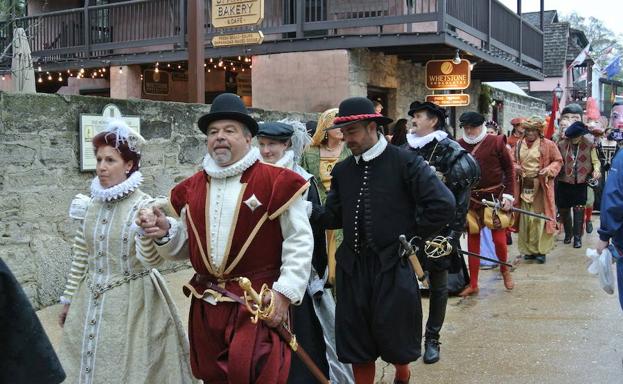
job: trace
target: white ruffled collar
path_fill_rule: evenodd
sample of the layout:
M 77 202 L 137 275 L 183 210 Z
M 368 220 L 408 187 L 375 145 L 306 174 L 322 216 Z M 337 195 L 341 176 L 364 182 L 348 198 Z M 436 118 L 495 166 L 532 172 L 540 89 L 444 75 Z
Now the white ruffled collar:
M 475 138 L 471 138 L 463 134 L 463 138 L 465 142 L 471 145 L 477 144 L 480 142 L 486 137 L 487 133 L 486 128 L 485 130 L 484 124 L 481 128 L 481 133 L 476 137 Z
M 92 180 L 91 187 L 91 197 L 102 202 L 105 202 L 117 199 L 129 194 L 136 190 L 143 181 L 143 177 L 140 171 L 136 171 L 123 182 L 109 188 L 104 188 L 101 184 L 97 176 Z
M 410 147 L 416 149 L 421 148 L 425 146 L 431 142 L 436 139 L 439 142 L 448 137 L 447 132 L 440 130 L 436 130 L 424 136 L 417 136 L 416 134 L 412 133 L 407 134 L 407 141 Z
M 291 169 L 293 168 L 294 160 L 294 152 L 291 150 L 286 150 L 284 154 L 275 164 L 276 165 L 285 168 Z
M 219 167 L 208 154 L 204 157 L 203 164 L 203 169 L 210 177 L 218 179 L 225 178 L 240 174 L 253 165 L 257 161 L 261 159 L 260 152 L 256 147 L 252 147 L 245 156 L 235 163 L 225 167 Z

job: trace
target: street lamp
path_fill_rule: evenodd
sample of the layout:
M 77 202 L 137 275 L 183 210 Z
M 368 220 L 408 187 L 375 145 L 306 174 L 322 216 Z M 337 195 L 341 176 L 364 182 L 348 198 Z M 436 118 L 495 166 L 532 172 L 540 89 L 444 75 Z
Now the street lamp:
M 553 91 L 559 103 L 563 95 L 564 91 L 561 87 L 559 82 L 556 87 Z

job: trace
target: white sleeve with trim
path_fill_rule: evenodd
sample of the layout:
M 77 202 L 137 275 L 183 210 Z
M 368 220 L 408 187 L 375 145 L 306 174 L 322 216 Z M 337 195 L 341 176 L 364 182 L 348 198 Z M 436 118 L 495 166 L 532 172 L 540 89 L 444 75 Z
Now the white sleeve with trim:
M 69 304 L 77 289 L 79 283 L 87 272 L 88 266 L 88 257 L 87 248 L 82 228 L 82 226 L 77 232 L 72 249 L 73 249 L 73 254 L 71 267 L 63 294 L 60 299 L 61 304 Z
M 184 260 L 189 258 L 187 242 L 188 239 L 186 223 L 186 208 L 183 208 L 179 219 L 168 217 L 167 218 L 171 226 L 169 230 L 169 241 L 162 244 L 159 244 L 151 239 L 149 240 L 154 246 L 157 253 L 166 260 Z
M 305 294 L 311 270 L 311 263 L 314 244 L 312 231 L 307 214 L 307 201 L 299 196 L 279 217 L 283 240 L 282 249 L 282 264 L 279 278 L 273 285 L 273 289 L 287 297 L 292 303 L 296 305 L 300 304 Z

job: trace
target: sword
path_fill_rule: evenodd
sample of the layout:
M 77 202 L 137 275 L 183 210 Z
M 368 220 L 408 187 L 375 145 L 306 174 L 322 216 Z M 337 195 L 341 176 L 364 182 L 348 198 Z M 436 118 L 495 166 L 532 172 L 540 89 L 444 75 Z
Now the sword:
M 263 285 L 260 292 L 255 291 L 249 279 L 242 277 L 237 280 L 244 293 L 244 302 L 240 300 L 252 314 L 251 322 L 255 323 L 259 320 L 266 320 L 274 308 L 273 293 L 266 284 Z M 296 337 L 289 328 L 285 322 L 274 329 L 277 333 L 299 357 L 319 383 L 324 384 L 331 384 L 330 380 L 325 377 L 324 374 L 313 361 L 303 348 L 298 343 Z M 264 304 L 262 299 L 265 295 L 269 295 L 270 299 L 269 304 Z
M 543 220 L 550 221 L 555 221 L 551 217 L 521 209 L 513 207 L 512 208 L 511 206 L 510 211 L 515 212 L 529 216 L 535 217 Z M 495 209 L 501 209 L 501 206 L 499 201 L 489 201 L 483 198 L 482 203 L 482 204 Z
M 423 283 L 424 286 L 428 286 L 425 282 L 426 276 L 413 248 L 411 244 L 407 240 L 405 235 L 401 234 L 399 237 L 399 240 L 404 250 L 405 254 L 409 255 L 408 258 L 416 274 L 419 281 Z
M 435 248 L 435 252 L 439 256 L 431 256 L 433 257 L 448 256 L 451 252 L 455 248 L 445 239 L 440 242 L 436 241 L 425 241 L 426 249 L 430 247 Z M 515 267 L 511 264 L 487 257 L 478 254 L 473 252 L 463 250 L 459 248 L 455 250 L 459 253 L 477 258 L 502 265 L 512 268 Z M 429 253 L 427 250 L 427 254 Z

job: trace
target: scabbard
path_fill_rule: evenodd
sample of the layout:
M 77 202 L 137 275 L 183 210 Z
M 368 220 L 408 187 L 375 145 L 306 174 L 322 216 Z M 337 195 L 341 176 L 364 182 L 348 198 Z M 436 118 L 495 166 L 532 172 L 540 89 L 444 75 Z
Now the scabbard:
M 289 345 L 293 352 L 295 352 L 300 359 L 302 361 L 319 383 L 324 384 L 330 384 L 331 382 L 324 375 L 324 374 L 318 367 L 311 358 L 306 352 L 298 343 L 295 336 L 286 328 L 284 324 L 281 324 L 280 326 L 274 329 L 282 339 L 285 342 Z
M 320 384 L 331 384 L 330 380 L 325 377 L 323 372 L 318 367 L 304 349 L 304 348 L 299 345 L 294 334 L 287 328 L 285 324 L 282 324 L 276 328 L 270 328 L 280 336 L 280 337 L 297 355 Z M 227 297 L 228 297 L 246 308 L 246 303 L 241 297 L 211 282 L 206 282 L 206 288 L 216 291 Z

